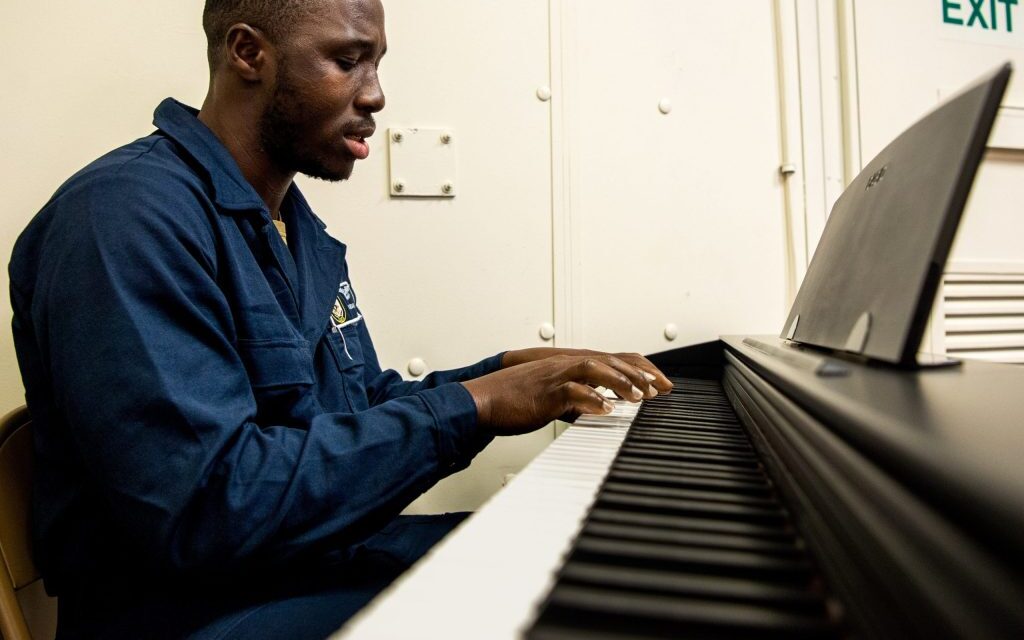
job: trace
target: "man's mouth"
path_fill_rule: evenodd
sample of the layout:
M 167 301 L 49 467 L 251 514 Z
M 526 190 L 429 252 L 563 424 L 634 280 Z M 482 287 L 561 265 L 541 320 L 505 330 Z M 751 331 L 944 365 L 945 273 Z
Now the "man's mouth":
M 369 148 L 366 139 L 373 135 L 375 128 L 372 124 L 357 127 L 344 135 L 345 142 L 351 154 L 357 159 L 362 160 L 367 158 L 369 154 Z
M 346 135 L 344 138 L 347 147 L 351 154 L 357 159 L 361 160 L 366 159 L 369 155 L 369 147 L 364 137 L 353 135 Z

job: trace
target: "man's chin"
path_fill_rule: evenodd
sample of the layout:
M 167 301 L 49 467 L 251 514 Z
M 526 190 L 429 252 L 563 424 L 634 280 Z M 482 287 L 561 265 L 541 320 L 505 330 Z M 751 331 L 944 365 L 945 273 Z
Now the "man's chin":
M 314 165 L 299 168 L 298 172 L 311 178 L 331 182 L 339 182 L 350 178 L 354 167 L 354 161 L 343 163 L 339 166 L 330 167 L 323 163 L 318 163 Z
M 324 181 L 332 183 L 343 181 L 349 178 L 351 174 L 341 174 L 301 171 L 302 174 L 310 178 Z

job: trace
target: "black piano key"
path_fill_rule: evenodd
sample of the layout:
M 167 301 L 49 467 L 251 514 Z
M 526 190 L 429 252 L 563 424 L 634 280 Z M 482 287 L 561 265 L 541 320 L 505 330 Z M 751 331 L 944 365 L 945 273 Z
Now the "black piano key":
M 736 422 L 736 417 L 727 405 L 715 406 L 705 403 L 691 402 L 679 403 L 672 405 L 660 405 L 648 402 L 641 406 L 641 410 L 646 415 L 668 415 L 679 418 L 688 418 L 706 416 L 716 419 L 721 419 Z M 687 409 L 684 413 L 680 413 L 679 409 Z
M 740 468 L 730 465 L 702 462 L 692 462 L 662 459 L 655 460 L 622 452 L 615 462 L 619 468 L 637 470 L 657 470 L 669 472 L 689 473 L 695 476 L 710 477 L 716 477 L 726 479 L 752 479 L 762 480 L 763 476 L 759 469 L 755 467 L 750 469 Z
M 710 412 L 715 412 L 727 415 L 732 415 L 731 407 L 727 402 L 706 396 L 698 397 L 691 397 L 675 395 L 667 397 L 659 397 L 651 401 L 645 402 L 642 406 L 643 409 L 654 411 L 662 411 L 668 408 L 683 406 L 692 407 L 697 407 Z
M 666 404 L 674 404 L 696 402 L 704 402 L 721 404 L 728 401 L 714 389 L 709 388 L 705 391 L 699 391 L 692 389 L 685 393 L 679 393 L 674 391 L 670 394 L 660 395 L 648 404 L 654 406 L 658 406 Z
M 629 467 L 625 468 L 621 465 L 617 465 L 607 474 L 610 481 L 628 482 L 639 485 L 648 485 L 670 487 L 701 489 L 713 489 L 764 496 L 771 494 L 771 488 L 763 483 L 742 480 L 708 477 L 693 472 L 673 471 L 664 471 L 653 469 L 635 470 Z
M 747 441 L 741 431 L 733 429 L 726 429 L 719 427 L 712 427 L 692 423 L 684 424 L 673 424 L 667 423 L 660 425 L 651 425 L 646 429 L 637 430 L 636 434 L 642 434 L 647 433 L 654 435 L 661 433 L 665 433 L 695 436 L 701 436 L 709 438 L 741 439 Z
M 784 542 L 768 540 L 746 536 L 719 533 L 670 530 L 629 525 L 591 522 L 582 529 L 581 536 L 612 538 L 642 542 L 652 542 L 727 550 L 746 551 L 792 557 L 799 556 L 804 552 L 803 548 L 794 541 Z
M 776 509 L 779 505 L 775 499 L 723 490 L 701 490 L 660 486 L 654 486 L 637 483 L 626 483 L 609 478 L 606 484 L 607 491 L 625 495 L 674 498 L 689 500 L 735 504 L 767 509 Z
M 674 388 L 669 393 L 660 395 L 657 399 L 662 402 L 672 401 L 679 397 L 688 398 L 697 398 L 707 396 L 718 400 L 721 396 L 716 393 L 717 380 L 709 380 L 707 386 L 688 382 L 686 389 Z
M 758 459 L 753 450 L 739 451 L 728 450 L 720 448 L 713 449 L 690 447 L 670 443 L 645 441 L 641 437 L 627 437 L 623 445 L 629 451 L 641 449 L 645 451 L 656 452 L 679 456 L 703 456 L 710 461 L 720 460 L 725 461 L 740 461 L 756 463 Z
M 730 433 L 739 434 L 743 433 L 741 424 L 733 418 L 728 418 L 723 416 L 703 415 L 696 413 L 690 413 L 691 409 L 685 408 L 678 409 L 689 414 L 684 417 L 677 414 L 675 409 L 665 412 L 645 412 L 638 414 L 644 422 L 641 428 L 660 427 L 702 427 Z
M 750 445 L 745 443 L 722 443 L 691 438 L 688 434 L 680 434 L 672 436 L 638 433 L 629 435 L 626 442 L 633 447 L 646 447 L 668 452 L 718 455 L 741 459 L 756 460 L 756 455 Z
M 629 436 L 634 438 L 639 436 L 680 438 L 684 437 L 694 441 L 710 443 L 720 443 L 726 445 L 750 445 L 749 440 L 744 436 L 720 433 L 709 433 L 704 431 L 681 428 L 648 428 L 632 432 Z
M 672 638 L 691 637 L 734 638 L 738 637 L 763 638 L 770 637 L 813 638 L 830 636 L 836 631 L 828 619 L 816 614 L 804 614 L 783 609 L 733 602 L 723 602 L 703 599 L 634 594 L 626 591 L 569 585 L 555 587 L 549 599 L 552 623 L 568 622 L 578 626 L 607 631 L 621 631 L 639 636 Z
M 691 407 L 667 407 L 660 410 L 640 409 L 639 415 L 648 424 L 699 424 L 726 429 L 736 430 L 741 429 L 741 424 L 736 418 L 713 411 L 696 410 Z
M 700 427 L 739 437 L 745 436 L 740 424 L 721 419 L 713 419 L 699 418 L 695 416 L 683 417 L 669 413 L 661 414 L 653 414 L 641 411 L 637 418 L 643 420 L 637 431 L 642 431 L 650 429 L 670 429 L 693 427 Z
M 673 530 L 706 532 L 741 535 L 753 538 L 761 538 L 777 540 L 796 540 L 793 531 L 785 525 L 772 525 L 713 518 L 688 517 L 627 511 L 596 507 L 591 511 L 587 522 L 603 522 Z
M 760 604 L 781 608 L 825 613 L 825 598 L 818 592 L 789 586 L 741 579 L 673 572 L 656 569 L 645 569 L 614 567 L 583 562 L 576 562 L 567 566 L 560 576 L 560 581 L 566 584 L 615 588 L 637 592 L 667 595 L 675 595 Z
M 611 631 L 563 626 L 548 625 L 532 629 L 528 636 L 529 640 L 650 640 L 652 636 L 633 633 L 624 630 L 616 631 Z
M 663 411 L 653 411 L 640 409 L 637 417 L 643 420 L 642 424 L 647 426 L 658 425 L 665 425 L 682 426 L 691 425 L 704 426 L 737 432 L 742 430 L 741 424 L 735 419 L 730 417 L 713 415 L 701 415 L 685 407 L 673 408 Z
M 646 433 L 631 434 L 631 442 L 654 444 L 681 448 L 690 447 L 700 450 L 706 449 L 728 453 L 739 453 L 753 456 L 753 449 L 748 443 L 738 442 L 726 442 L 719 440 L 704 439 L 681 434 L 675 435 L 652 434 Z
M 728 519 L 764 523 L 780 523 L 786 521 L 785 513 L 781 509 L 756 507 L 727 503 L 625 494 L 614 492 L 601 492 L 594 506 L 622 508 L 632 510 L 678 515 Z
M 578 560 L 625 566 L 672 569 L 687 572 L 698 572 L 721 576 L 732 576 L 792 583 L 807 584 L 811 576 L 809 563 L 802 557 L 791 558 L 767 554 L 645 542 L 635 542 L 631 540 L 600 538 L 580 535 L 569 561 Z
M 668 447 L 640 443 L 634 444 L 627 440 L 620 450 L 629 455 L 648 456 L 655 459 L 680 461 L 685 462 L 702 462 L 717 463 L 741 468 L 754 469 L 759 467 L 759 463 L 755 457 L 718 454 L 675 449 Z
M 687 401 L 670 404 L 658 404 L 651 402 L 644 403 L 640 409 L 648 415 L 668 415 L 679 418 L 691 418 L 696 415 L 705 414 L 731 420 L 736 420 L 727 404 L 722 406 L 718 403 L 697 401 Z
M 708 397 L 688 397 L 684 396 L 679 396 L 659 397 L 643 403 L 642 409 L 649 411 L 662 411 L 677 407 L 694 407 L 706 411 L 719 413 L 725 415 L 732 415 L 731 408 L 727 401 L 723 403 L 721 400 Z
M 645 408 L 641 409 L 638 415 L 643 417 L 644 421 L 658 422 L 663 421 L 670 423 L 706 423 L 713 426 L 719 426 L 727 428 L 739 428 L 740 424 L 735 417 L 713 409 L 695 406 L 680 406 L 678 407 L 664 407 L 657 409 L 651 409 Z
M 729 463 L 730 464 L 713 463 L 666 458 L 661 458 L 636 462 L 636 456 L 622 458 L 613 462 L 612 469 L 624 473 L 651 474 L 666 479 L 673 478 L 697 480 L 717 480 L 736 483 L 736 486 L 757 487 L 770 490 L 772 485 L 763 481 L 758 475 L 760 467 L 756 465 Z M 643 484 L 644 476 L 636 476 L 636 483 Z M 723 489 L 728 485 L 722 484 Z

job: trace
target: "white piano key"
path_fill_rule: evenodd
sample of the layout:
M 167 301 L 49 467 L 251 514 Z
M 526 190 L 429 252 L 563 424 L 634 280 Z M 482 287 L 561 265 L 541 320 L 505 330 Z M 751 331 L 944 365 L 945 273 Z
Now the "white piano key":
M 518 639 L 535 619 L 536 609 L 554 582 L 554 574 L 575 538 L 605 476 L 641 405 L 615 400 L 613 412 L 605 416 L 582 416 L 478 511 L 331 638 L 335 640 L 401 640 L 438 635 L 453 640 Z

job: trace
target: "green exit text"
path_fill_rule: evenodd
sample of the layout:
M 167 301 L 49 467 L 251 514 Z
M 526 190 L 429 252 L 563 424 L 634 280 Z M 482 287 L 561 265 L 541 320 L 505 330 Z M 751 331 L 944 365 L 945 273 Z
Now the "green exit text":
M 961 2 L 950 0 L 942 0 L 943 16 L 943 21 L 948 24 L 994 31 L 1014 32 L 1014 16 L 1019 0 L 968 0 Z

